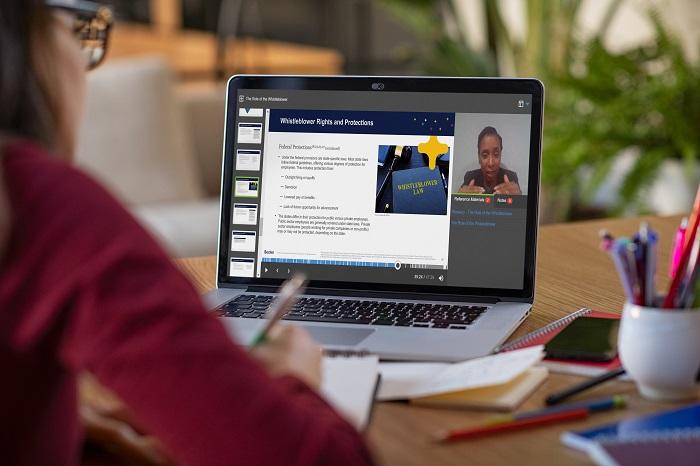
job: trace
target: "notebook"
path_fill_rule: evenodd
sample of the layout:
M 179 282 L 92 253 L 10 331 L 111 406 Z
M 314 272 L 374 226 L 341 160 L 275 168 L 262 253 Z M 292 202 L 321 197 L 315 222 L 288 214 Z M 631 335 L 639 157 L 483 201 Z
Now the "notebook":
M 412 404 L 431 407 L 464 408 L 478 410 L 512 411 L 518 408 L 547 378 L 549 371 L 544 367 L 531 367 L 509 382 L 485 387 L 463 390 L 442 394 L 415 398 L 411 400 Z
M 590 444 L 587 451 L 590 458 L 597 466 L 656 466 L 660 465 L 693 466 L 700 464 L 700 433 L 689 433 L 670 436 L 653 437 L 634 440 L 621 440 Z
M 510 410 L 517 408 L 547 377 L 547 369 L 532 367 L 543 358 L 543 347 L 539 346 L 452 364 L 436 363 L 380 363 L 382 381 L 377 398 L 381 400 L 409 400 L 413 403 L 424 405 L 481 409 Z
M 617 423 L 613 423 L 587 430 L 571 432 L 564 432 L 561 437 L 561 442 L 570 447 L 582 450 L 586 450 L 590 445 L 596 442 L 643 440 L 676 436 L 685 436 L 700 437 L 700 404 L 695 404 L 682 408 L 645 416 L 625 419 Z
M 617 319 L 621 317 L 617 314 L 595 311 L 588 308 L 583 308 L 511 342 L 500 346 L 494 352 L 499 353 L 544 344 L 548 342 L 568 325 L 576 319 L 583 316 L 596 318 Z M 608 362 L 579 361 L 545 358 L 540 364 L 553 372 L 594 377 L 621 367 L 619 356 Z
M 322 363 L 322 380 L 321 393 L 328 402 L 343 416 L 360 431 L 365 430 L 369 423 L 373 406 L 379 383 L 379 364 L 377 356 L 335 355 L 324 357 Z

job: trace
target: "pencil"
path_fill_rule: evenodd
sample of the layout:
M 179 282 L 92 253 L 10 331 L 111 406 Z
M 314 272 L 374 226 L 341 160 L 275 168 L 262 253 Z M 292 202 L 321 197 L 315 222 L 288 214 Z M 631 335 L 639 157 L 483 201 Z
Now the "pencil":
M 435 437 L 436 441 L 445 442 L 473 438 L 510 431 L 526 429 L 532 427 L 554 423 L 586 418 L 593 413 L 617 409 L 625 407 L 625 399 L 618 394 L 613 397 L 542 409 L 499 417 L 475 427 L 464 429 L 439 432 Z
M 250 346 L 255 347 L 265 342 L 271 329 L 278 323 L 293 305 L 297 297 L 304 289 L 306 282 L 306 278 L 303 274 L 295 273 L 295 275 L 288 280 L 282 285 L 277 298 L 272 306 L 268 311 L 266 316 L 267 320 L 266 324 L 262 330 L 252 340 Z
M 504 432 L 527 429 L 528 428 L 555 423 L 588 418 L 591 412 L 585 408 L 580 408 L 572 410 L 557 412 L 538 417 L 528 418 L 476 427 L 476 428 L 443 432 L 435 436 L 435 440 L 439 442 L 447 442 L 467 439 L 485 436 Z
M 669 309 L 675 308 L 678 289 L 683 279 L 684 273 L 690 257 L 692 246 L 696 236 L 699 222 L 700 222 L 700 187 L 699 185 L 689 222 L 684 239 L 684 245 L 675 275 L 672 277 L 672 281 L 662 307 Z

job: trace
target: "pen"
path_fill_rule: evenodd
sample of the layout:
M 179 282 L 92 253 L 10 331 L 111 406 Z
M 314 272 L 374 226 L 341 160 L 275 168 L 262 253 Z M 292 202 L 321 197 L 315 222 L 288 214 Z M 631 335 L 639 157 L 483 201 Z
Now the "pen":
M 657 250 L 658 236 L 656 232 L 649 228 L 648 234 L 648 238 L 646 258 L 646 293 L 646 297 L 645 302 L 646 306 L 654 307 L 656 304 L 656 285 L 655 280 L 657 264 Z
M 678 298 L 676 303 L 678 308 L 684 308 L 689 307 L 692 303 L 695 284 L 698 274 L 698 266 L 700 251 L 700 236 L 696 236 L 692 246 L 690 255 L 687 266 L 680 284 L 678 294 Z
M 688 224 L 688 218 L 684 216 L 676 233 L 671 258 L 670 266 L 669 271 L 669 277 L 673 277 L 676 273 L 681 256 L 682 252 L 685 242 L 685 236 Z
M 625 402 L 622 396 L 616 395 L 609 399 L 597 400 L 592 402 L 552 408 L 522 413 L 511 417 L 506 417 L 504 421 L 491 422 L 480 426 L 466 429 L 454 430 L 438 433 L 435 437 L 436 441 L 447 442 L 485 436 L 503 432 L 526 429 L 532 427 L 554 423 L 587 418 L 591 413 L 625 407 Z
M 607 249 L 615 265 L 619 277 L 628 301 L 630 302 L 634 302 L 633 290 L 630 278 L 627 264 L 626 253 L 623 255 L 620 250 L 622 244 L 621 240 L 612 240 L 612 236 L 608 238 L 603 238 L 601 242 L 601 246 Z
M 628 239 L 623 238 L 618 241 L 618 247 L 617 249 L 626 272 L 627 279 L 630 285 L 630 290 L 631 302 L 635 304 L 639 304 L 639 284 L 638 280 L 636 259 L 635 255 L 637 250 L 635 243 L 629 241 Z
M 639 296 L 639 304 L 647 306 L 649 301 L 651 289 L 648 282 L 649 277 L 648 273 L 649 269 L 649 226 L 647 222 L 641 222 L 635 243 L 636 243 L 637 249 L 635 256 L 636 260 L 636 268 L 640 285 Z
M 283 284 L 280 290 L 277 298 L 274 303 L 267 312 L 267 322 L 263 329 L 252 340 L 250 346 L 255 347 L 265 342 L 270 331 L 285 314 L 292 307 L 298 296 L 303 290 L 306 283 L 306 279 L 304 275 L 296 272 L 292 277 Z
M 561 391 L 553 393 L 546 398 L 545 403 L 549 406 L 557 404 L 564 400 L 582 392 L 588 389 L 625 374 L 625 368 L 619 368 L 605 373 L 599 376 L 590 379 Z
M 541 415 L 570 410 L 582 408 L 585 408 L 592 412 L 600 412 L 625 407 L 625 398 L 621 395 L 615 395 L 613 396 L 600 399 L 596 399 L 545 408 L 538 410 L 531 411 L 515 415 L 515 419 L 521 419 L 540 416 Z
M 610 233 L 610 232 L 605 229 L 601 229 L 599 232 L 600 241 L 600 248 L 605 251 L 609 252 L 614 242 L 614 237 Z

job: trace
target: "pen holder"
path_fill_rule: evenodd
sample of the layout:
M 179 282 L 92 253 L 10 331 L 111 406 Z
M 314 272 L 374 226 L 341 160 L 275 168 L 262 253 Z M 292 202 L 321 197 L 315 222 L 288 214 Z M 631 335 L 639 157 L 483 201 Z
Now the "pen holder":
M 642 396 L 648 399 L 660 401 L 674 401 L 694 398 L 698 396 L 700 368 L 700 310 L 673 310 L 640 306 L 627 302 L 624 308 L 619 333 L 618 344 L 619 354 L 623 365 L 630 377 L 635 381 Z

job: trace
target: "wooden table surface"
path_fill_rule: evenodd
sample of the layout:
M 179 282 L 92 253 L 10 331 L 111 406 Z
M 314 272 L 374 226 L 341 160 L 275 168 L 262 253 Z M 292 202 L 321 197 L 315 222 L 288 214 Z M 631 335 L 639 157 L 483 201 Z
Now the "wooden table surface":
M 488 464 L 591 464 L 586 455 L 561 445 L 559 438 L 561 431 L 585 428 L 635 415 L 666 409 L 677 405 L 649 402 L 639 397 L 633 384 L 629 382 L 610 382 L 588 392 L 581 397 L 602 397 L 621 393 L 627 396 L 629 409 L 597 414 L 585 420 L 446 445 L 433 443 L 430 435 L 439 430 L 460 427 L 479 422 L 492 414 L 467 411 L 416 407 L 396 402 L 377 403 L 367 438 L 379 464 L 404 466 Z M 619 312 L 624 302 L 622 291 L 609 257 L 598 249 L 598 231 L 604 227 L 617 236 L 631 235 L 638 226 L 641 218 L 630 218 L 544 226 L 540 229 L 536 285 L 536 298 L 531 315 L 512 337 L 516 337 L 546 324 L 580 307 L 587 306 L 603 311 Z M 660 234 L 658 286 L 667 287 L 666 273 L 671 239 L 681 217 L 644 217 Z M 202 293 L 215 285 L 214 275 L 215 261 L 213 257 L 181 259 L 179 264 Z M 576 376 L 553 374 L 518 411 L 540 408 L 547 394 L 584 379 Z

